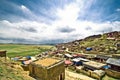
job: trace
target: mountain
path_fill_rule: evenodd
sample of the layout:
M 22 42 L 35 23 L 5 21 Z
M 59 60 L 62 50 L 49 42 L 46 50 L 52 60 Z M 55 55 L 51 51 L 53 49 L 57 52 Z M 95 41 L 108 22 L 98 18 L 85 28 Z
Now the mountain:
M 58 44 L 56 46 L 58 50 L 66 50 L 66 49 L 71 52 L 76 52 L 80 53 L 81 52 L 91 54 L 91 53 L 94 54 L 104 53 L 105 54 L 113 54 L 120 53 L 120 31 L 113 31 L 115 32 L 103 33 L 105 34 L 94 35 L 87 37 L 83 39 L 77 40 L 70 42 L 66 43 Z M 89 48 L 91 48 L 91 50 L 89 51 L 86 50 Z

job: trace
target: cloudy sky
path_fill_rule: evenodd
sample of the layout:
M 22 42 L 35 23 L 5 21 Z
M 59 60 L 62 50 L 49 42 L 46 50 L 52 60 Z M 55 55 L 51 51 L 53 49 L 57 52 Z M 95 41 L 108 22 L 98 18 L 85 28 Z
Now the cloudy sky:
M 91 35 L 114 31 L 120 31 L 120 0 L 0 0 L 0 43 L 19 43 L 36 44 L 55 43 L 68 42 L 70 41 L 79 39 L 84 38 Z

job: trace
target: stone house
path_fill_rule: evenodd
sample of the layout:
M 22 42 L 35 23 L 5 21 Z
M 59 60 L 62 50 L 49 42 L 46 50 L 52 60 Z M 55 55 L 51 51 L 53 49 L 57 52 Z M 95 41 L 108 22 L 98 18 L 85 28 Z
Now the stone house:
M 43 58 L 45 59 L 41 59 L 37 61 L 31 63 L 29 66 L 30 75 L 34 77 L 38 80 L 64 80 L 65 76 L 65 72 L 64 61 L 59 59 L 51 58 Z

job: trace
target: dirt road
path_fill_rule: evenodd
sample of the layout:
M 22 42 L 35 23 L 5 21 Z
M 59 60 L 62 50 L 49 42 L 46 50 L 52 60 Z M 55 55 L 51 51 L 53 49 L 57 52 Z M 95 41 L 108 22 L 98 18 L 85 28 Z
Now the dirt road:
M 66 80 L 97 80 L 95 79 L 94 79 L 85 75 L 72 72 L 68 70 L 65 70 L 65 76 L 66 74 L 65 79 Z

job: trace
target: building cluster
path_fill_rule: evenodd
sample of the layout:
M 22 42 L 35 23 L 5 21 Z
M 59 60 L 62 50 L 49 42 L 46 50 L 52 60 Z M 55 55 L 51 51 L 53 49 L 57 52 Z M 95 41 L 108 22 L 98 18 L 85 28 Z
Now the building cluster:
M 64 65 L 66 69 L 70 69 L 79 73 L 82 73 L 94 78 L 101 80 L 103 76 L 107 75 L 106 74 L 108 75 L 119 79 L 120 77 L 120 55 L 118 54 L 119 55 L 114 54 L 110 55 L 104 54 L 90 54 L 78 53 L 74 53 L 64 50 L 60 50 L 58 51 L 46 52 L 46 54 L 44 53 L 43 55 L 47 57 L 50 57 L 64 60 Z M 91 48 L 87 48 L 89 49 L 85 49 L 89 51 L 90 49 L 91 51 Z M 40 59 L 39 55 L 41 54 L 37 55 Z M 50 61 L 45 61 L 48 62 Z M 42 55 L 41 56 L 42 58 Z
M 69 68 L 77 72 L 80 72 L 92 77 L 97 79 L 101 80 L 103 76 L 107 74 L 107 75 L 120 79 L 120 55 L 105 55 L 95 54 L 97 55 L 93 54 L 69 54 L 67 53 L 65 54 L 64 55 L 66 68 Z

